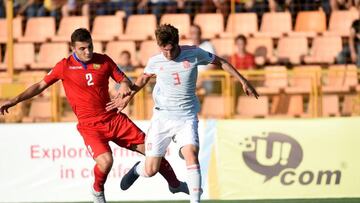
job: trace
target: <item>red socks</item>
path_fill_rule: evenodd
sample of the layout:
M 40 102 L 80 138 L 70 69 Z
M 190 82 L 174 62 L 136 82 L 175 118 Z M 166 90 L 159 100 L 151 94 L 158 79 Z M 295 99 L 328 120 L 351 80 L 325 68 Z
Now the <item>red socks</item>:
M 175 174 L 171 166 L 168 161 L 164 158 L 163 158 L 161 162 L 159 172 L 166 180 L 171 187 L 176 188 L 180 185 L 180 183 Z
M 108 174 L 101 171 L 97 165 L 97 163 L 94 167 L 94 171 L 95 181 L 93 186 L 95 191 L 99 192 L 104 191 L 104 185 L 106 181 L 107 177 Z

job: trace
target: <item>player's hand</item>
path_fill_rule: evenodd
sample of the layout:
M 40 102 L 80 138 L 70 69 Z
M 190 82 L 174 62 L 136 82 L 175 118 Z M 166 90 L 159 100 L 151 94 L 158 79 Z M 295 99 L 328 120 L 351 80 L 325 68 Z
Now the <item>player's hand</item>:
M 127 96 L 131 95 L 132 90 L 131 89 L 129 85 L 127 84 L 129 83 L 121 83 L 117 96 L 114 98 L 125 98 Z
M 243 90 L 247 96 L 254 96 L 257 100 L 259 96 L 259 95 L 256 91 L 254 87 L 248 82 L 247 81 L 243 83 L 242 82 L 242 86 Z
M 130 96 L 126 96 L 128 97 L 117 97 L 113 98 L 110 102 L 106 104 L 106 111 L 111 111 L 115 109 L 117 109 L 117 113 L 119 113 L 126 107 L 130 100 Z
M 8 110 L 9 108 L 15 105 L 13 102 L 9 101 L 7 102 L 6 102 L 0 106 L 0 115 L 5 115 L 5 113 L 9 113 Z

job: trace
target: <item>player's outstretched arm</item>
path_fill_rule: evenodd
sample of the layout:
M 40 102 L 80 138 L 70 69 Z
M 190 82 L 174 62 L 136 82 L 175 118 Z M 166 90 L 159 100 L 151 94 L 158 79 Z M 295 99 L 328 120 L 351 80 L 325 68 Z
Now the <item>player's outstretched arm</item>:
M 226 71 L 236 78 L 242 85 L 243 91 L 244 91 L 246 95 L 250 96 L 250 95 L 255 97 L 257 99 L 259 96 L 255 89 L 239 72 L 226 60 L 220 57 L 216 56 L 215 55 L 215 59 L 213 63 L 214 64 L 219 66 Z
M 118 113 L 122 111 L 127 105 L 131 100 L 136 93 L 140 90 L 148 83 L 152 76 L 152 75 L 147 74 L 143 73 L 142 75 L 138 77 L 136 81 L 131 87 L 131 93 L 126 95 L 122 97 L 116 97 L 112 99 L 108 104 L 107 102 L 106 110 L 109 111 L 110 111 L 116 108 Z
M 39 94 L 49 86 L 44 80 L 40 81 L 41 82 L 36 83 L 28 88 L 23 92 L 14 98 L 6 102 L 0 106 L 0 115 L 5 115 L 3 114 L 8 113 L 8 109 L 13 106 L 23 101 L 31 98 Z
M 132 89 L 131 88 L 133 84 L 132 83 L 126 76 L 120 83 L 120 87 L 115 98 L 119 97 L 123 98 L 131 94 Z

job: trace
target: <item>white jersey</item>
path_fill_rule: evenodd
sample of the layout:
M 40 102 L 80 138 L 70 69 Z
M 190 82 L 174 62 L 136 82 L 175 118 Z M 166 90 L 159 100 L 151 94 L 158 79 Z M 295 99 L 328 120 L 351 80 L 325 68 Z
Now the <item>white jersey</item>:
M 183 119 L 196 118 L 200 108 L 198 99 L 196 95 L 196 84 L 198 72 L 197 67 L 199 65 L 205 65 L 214 61 L 215 57 L 212 53 L 207 52 L 195 46 L 180 46 L 181 52 L 175 59 L 169 60 L 161 53 L 150 58 L 144 72 L 146 74 L 156 74 L 156 83 L 153 92 L 153 97 L 155 105 L 154 108 L 154 113 L 163 117 L 171 119 Z

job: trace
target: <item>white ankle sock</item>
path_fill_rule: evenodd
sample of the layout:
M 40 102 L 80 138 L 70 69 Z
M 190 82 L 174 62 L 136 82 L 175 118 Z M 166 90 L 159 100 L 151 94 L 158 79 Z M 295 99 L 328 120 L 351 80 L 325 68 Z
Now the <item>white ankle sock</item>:
M 190 202 L 193 203 L 199 203 L 200 201 L 200 197 L 202 193 L 201 183 L 201 179 L 200 166 L 198 165 L 189 165 L 191 166 L 187 166 L 188 184 L 190 195 Z
M 149 177 L 145 172 L 145 161 L 141 161 L 137 166 L 135 170 L 135 173 L 140 176 L 145 177 Z

